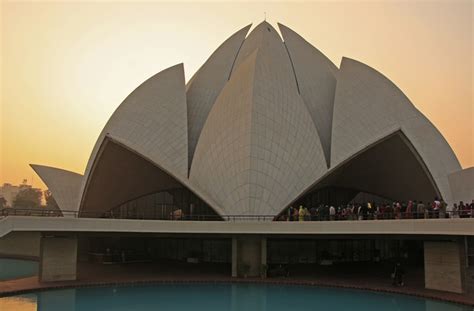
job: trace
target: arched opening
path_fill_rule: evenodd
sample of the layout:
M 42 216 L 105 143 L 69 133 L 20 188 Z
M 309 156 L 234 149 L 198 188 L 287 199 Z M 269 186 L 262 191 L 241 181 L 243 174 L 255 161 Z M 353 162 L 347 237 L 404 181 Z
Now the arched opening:
M 312 206 L 321 204 L 339 206 L 350 202 L 355 199 L 381 203 L 389 201 L 405 202 L 412 200 L 427 202 L 432 201 L 436 197 L 442 197 L 433 179 L 418 153 L 410 142 L 400 130 L 366 148 L 331 171 L 292 203 L 296 205 Z
M 107 137 L 101 147 L 88 179 L 81 204 L 80 217 L 104 217 L 142 219 L 197 219 L 220 220 L 221 218 L 210 206 L 175 178 L 134 151 Z
M 221 218 L 202 200 L 186 188 L 177 188 L 172 190 L 161 191 L 143 196 L 124 203 L 110 210 L 110 217 L 122 219 L 148 219 L 171 220 L 220 220 Z

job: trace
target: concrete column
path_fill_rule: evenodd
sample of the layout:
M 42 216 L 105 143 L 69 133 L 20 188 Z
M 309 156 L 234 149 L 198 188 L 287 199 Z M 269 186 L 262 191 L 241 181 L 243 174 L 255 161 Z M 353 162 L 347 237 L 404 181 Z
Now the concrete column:
M 41 238 L 40 249 L 40 256 L 39 279 L 40 282 L 46 282 L 63 281 L 76 280 L 77 260 L 77 238 L 74 236 L 61 237 L 53 236 L 44 236 Z
M 238 267 L 237 263 L 238 259 L 238 242 L 236 237 L 232 238 L 232 277 L 237 277 L 238 275 Z
M 245 276 L 252 277 L 261 276 L 262 269 L 262 265 L 266 265 L 267 261 L 266 244 L 266 238 L 248 237 L 243 237 L 239 238 L 233 238 L 232 243 L 232 277 L 240 276 L 239 277 Z
M 267 264 L 267 239 L 265 238 L 261 238 L 261 265 L 260 263 L 261 269 L 264 265 L 266 268 Z M 265 278 L 267 277 L 267 272 L 265 268 L 265 271 L 261 271 L 261 276 Z
M 462 271 L 461 264 L 461 253 L 460 244 L 457 242 L 452 242 L 448 241 L 438 242 L 424 241 L 424 259 L 425 281 L 425 288 L 458 293 L 463 293 Z
M 461 242 L 461 266 L 463 286 L 464 292 L 470 294 L 474 294 L 474 264 L 473 266 L 474 258 L 474 237 L 464 236 Z

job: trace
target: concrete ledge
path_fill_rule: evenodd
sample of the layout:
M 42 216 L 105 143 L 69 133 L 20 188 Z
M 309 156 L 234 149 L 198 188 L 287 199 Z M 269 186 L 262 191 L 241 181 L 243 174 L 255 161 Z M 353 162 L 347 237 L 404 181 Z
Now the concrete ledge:
M 83 218 L 56 218 L 17 216 L 8 216 L 0 221 L 0 238 L 11 232 L 29 231 L 50 232 L 116 232 L 139 233 L 172 233 L 195 234 L 264 234 L 271 235 L 275 234 L 294 235 L 341 235 L 345 234 L 356 235 L 379 234 L 390 235 L 436 235 L 459 236 L 474 236 L 474 218 L 436 219 L 377 220 L 351 221 L 275 222 L 240 221 L 233 222 L 215 221 L 171 221 L 149 220 L 107 219 Z

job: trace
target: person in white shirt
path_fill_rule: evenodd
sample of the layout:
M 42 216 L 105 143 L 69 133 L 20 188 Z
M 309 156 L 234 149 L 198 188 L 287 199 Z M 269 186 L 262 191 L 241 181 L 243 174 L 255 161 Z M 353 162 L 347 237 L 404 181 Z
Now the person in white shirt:
M 336 211 L 334 206 L 331 205 L 329 211 L 330 216 L 330 220 L 335 220 Z

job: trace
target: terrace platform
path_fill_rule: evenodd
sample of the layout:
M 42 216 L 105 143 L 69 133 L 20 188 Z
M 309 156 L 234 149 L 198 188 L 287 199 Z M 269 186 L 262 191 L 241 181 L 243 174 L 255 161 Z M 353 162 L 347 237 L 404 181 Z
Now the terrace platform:
M 185 234 L 240 234 L 291 235 L 387 235 L 430 235 L 453 236 L 474 236 L 474 218 L 421 219 L 405 219 L 346 221 L 304 221 L 300 222 L 274 221 L 268 221 L 256 219 L 243 219 L 235 218 L 229 221 L 180 221 L 113 219 L 91 218 L 38 217 L 30 216 L 8 216 L 0 220 L 0 238 L 12 232 L 90 232 L 144 233 Z

